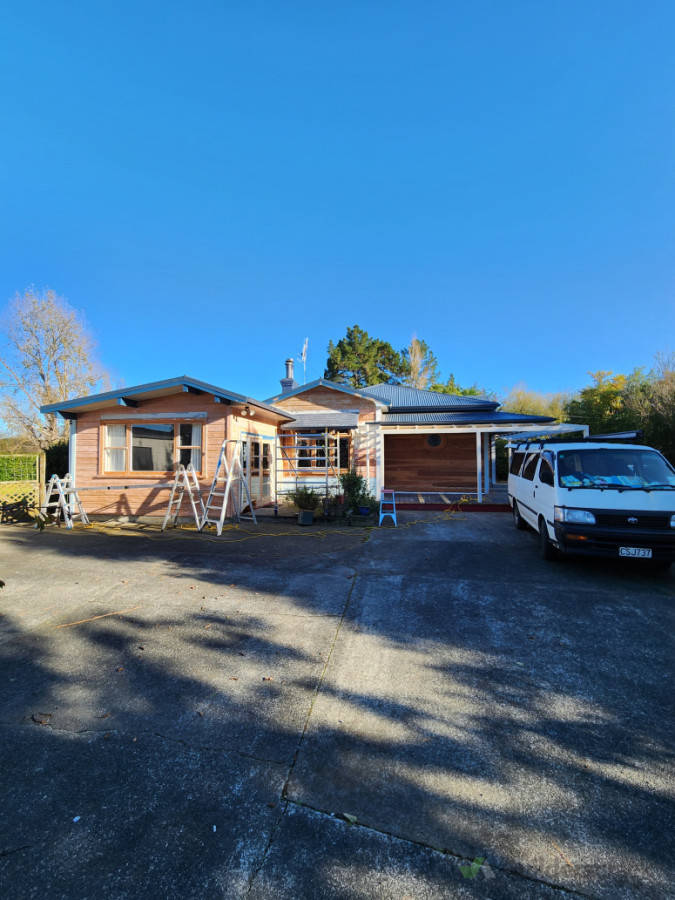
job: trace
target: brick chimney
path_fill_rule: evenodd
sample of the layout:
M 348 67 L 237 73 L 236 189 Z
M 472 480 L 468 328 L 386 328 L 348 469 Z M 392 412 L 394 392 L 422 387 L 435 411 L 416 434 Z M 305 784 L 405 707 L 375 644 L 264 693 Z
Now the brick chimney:
M 286 371 L 286 376 L 280 380 L 283 395 L 299 387 L 298 383 L 294 378 L 293 370 L 294 362 L 292 358 L 290 358 L 285 361 Z

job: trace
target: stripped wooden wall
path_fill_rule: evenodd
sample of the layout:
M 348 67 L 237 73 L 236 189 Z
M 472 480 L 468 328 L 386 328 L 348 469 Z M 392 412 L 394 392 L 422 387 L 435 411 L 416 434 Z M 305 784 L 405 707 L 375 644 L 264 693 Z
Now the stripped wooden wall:
M 128 516 L 163 516 L 166 511 L 170 491 L 165 487 L 173 482 L 173 473 L 138 472 L 123 474 L 103 472 L 103 428 L 106 423 L 115 424 L 148 422 L 178 424 L 183 421 L 202 425 L 202 471 L 198 478 L 205 500 L 213 477 L 222 443 L 225 438 L 236 438 L 243 432 L 274 434 L 277 428 L 276 418 L 256 409 L 254 417 L 242 416 L 240 410 L 214 401 L 211 394 L 198 395 L 181 392 L 140 402 L 137 408 L 113 407 L 79 414 L 76 423 L 76 451 L 75 480 L 78 488 L 94 488 L 100 486 L 102 490 L 87 490 L 82 492 L 81 497 L 86 512 L 91 515 Z M 197 419 L 163 418 L 156 413 L 174 414 L 205 412 L 207 418 Z M 181 514 L 189 515 L 189 502 L 185 499 Z M 154 488 L 132 488 L 136 485 L 157 484 Z M 117 418 L 124 411 L 124 419 Z
M 474 492 L 477 488 L 476 440 L 475 434 L 455 434 L 438 434 L 441 439 L 440 447 L 430 447 L 427 441 L 429 434 L 395 435 L 384 434 L 384 486 L 389 489 L 418 491 L 469 490 Z
M 322 386 L 313 388 L 288 398 L 275 400 L 274 406 L 286 410 L 289 414 L 334 411 L 358 411 L 359 425 L 376 420 L 376 405 L 374 401 Z M 374 475 L 376 459 L 374 445 L 369 448 L 365 440 L 357 438 L 352 430 L 352 443 L 351 447 L 352 463 L 362 475 L 369 468 Z M 307 469 L 306 474 L 311 476 L 311 469 Z

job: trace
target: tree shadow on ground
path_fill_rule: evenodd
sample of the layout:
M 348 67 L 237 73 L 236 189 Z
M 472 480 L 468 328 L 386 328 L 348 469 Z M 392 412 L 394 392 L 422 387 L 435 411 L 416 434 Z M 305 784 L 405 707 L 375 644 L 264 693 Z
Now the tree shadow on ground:
M 667 782 L 672 769 L 668 639 L 657 626 L 668 607 L 669 596 L 653 583 L 638 596 L 617 595 L 614 579 L 569 593 L 570 573 L 556 574 L 548 584 L 524 584 L 505 569 L 480 576 L 469 567 L 449 585 L 443 569 L 423 577 L 370 574 L 367 557 L 378 549 L 351 539 L 289 547 L 277 556 L 249 546 L 178 544 L 94 535 L 29 543 L 21 532 L 16 542 L 32 569 L 19 577 L 27 591 L 3 597 L 4 627 L 0 653 L 0 682 L 8 688 L 2 706 L 4 803 L 0 863 L 14 896 L 92 896 L 93 886 L 114 896 L 200 897 L 243 896 L 270 873 L 306 867 L 303 848 L 286 844 L 306 806 L 323 815 L 323 829 L 338 836 L 316 847 L 311 896 L 340 896 L 334 872 L 354 866 L 356 832 L 332 818 L 347 811 L 357 816 L 364 843 L 383 833 L 408 843 L 406 870 L 441 891 L 449 890 L 447 859 L 487 855 L 499 872 L 516 872 L 543 893 L 545 882 L 597 897 L 666 897 L 672 860 L 660 837 L 674 818 Z M 30 622 L 30 596 L 46 563 L 57 568 L 41 591 L 61 596 L 58 614 Z M 141 608 L 128 614 L 94 619 L 123 607 L 135 590 Z M 375 878 L 379 848 L 358 863 L 366 877 Z M 487 881 L 493 900 L 513 888 Z M 414 561 L 425 547 L 398 547 Z M 65 591 L 69 580 L 80 582 L 76 598 Z M 466 887 L 455 865 L 453 891 Z M 91 620 L 60 629 L 62 609 L 67 621 Z M 91 580 L 102 572 L 105 588 Z

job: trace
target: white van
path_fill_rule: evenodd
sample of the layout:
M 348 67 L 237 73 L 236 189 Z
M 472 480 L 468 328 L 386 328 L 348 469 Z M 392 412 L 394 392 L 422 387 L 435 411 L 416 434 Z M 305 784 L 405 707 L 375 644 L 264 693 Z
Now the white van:
M 630 444 L 595 441 L 591 439 L 571 442 L 558 440 L 511 443 L 508 485 L 508 494 L 516 528 L 521 529 L 530 526 L 539 532 L 541 553 L 543 559 L 551 559 L 560 553 L 574 553 L 613 557 L 649 559 L 655 567 L 667 569 L 675 557 L 675 471 L 662 454 L 650 447 Z

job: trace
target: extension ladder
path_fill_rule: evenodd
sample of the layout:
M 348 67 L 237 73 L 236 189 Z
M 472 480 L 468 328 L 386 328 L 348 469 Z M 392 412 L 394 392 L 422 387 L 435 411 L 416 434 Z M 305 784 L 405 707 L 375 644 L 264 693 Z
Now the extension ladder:
M 242 443 L 240 439 L 225 439 L 222 444 L 215 472 L 199 528 L 200 532 L 207 525 L 214 525 L 219 537 L 222 533 L 227 511 L 228 501 L 231 495 L 236 516 L 238 521 L 244 518 L 257 522 L 248 486 L 241 462 L 241 451 Z M 251 512 L 251 516 L 242 516 L 242 494 L 245 494 Z M 229 444 L 234 444 L 231 461 L 227 457 Z
M 184 495 L 187 490 L 196 527 L 200 529 L 202 519 L 205 513 L 205 508 L 196 474 L 191 462 L 186 468 L 182 463 L 178 466 L 171 492 L 167 509 L 162 526 L 162 532 L 166 527 L 169 519 L 173 517 L 172 526 L 176 526 Z
M 394 524 L 397 528 L 397 523 L 395 497 L 395 492 L 392 490 L 387 490 L 383 488 L 381 492 L 379 520 L 379 525 L 381 525 L 384 518 L 388 516 L 392 518 Z
M 47 486 L 45 502 L 43 508 L 47 515 L 53 510 L 57 525 L 59 516 L 61 514 L 68 529 L 72 529 L 75 518 L 79 517 L 84 525 L 89 525 L 89 520 L 84 510 L 77 490 L 70 474 L 66 474 L 62 480 L 56 475 L 52 476 Z M 76 511 L 71 510 L 71 503 L 75 505 Z

